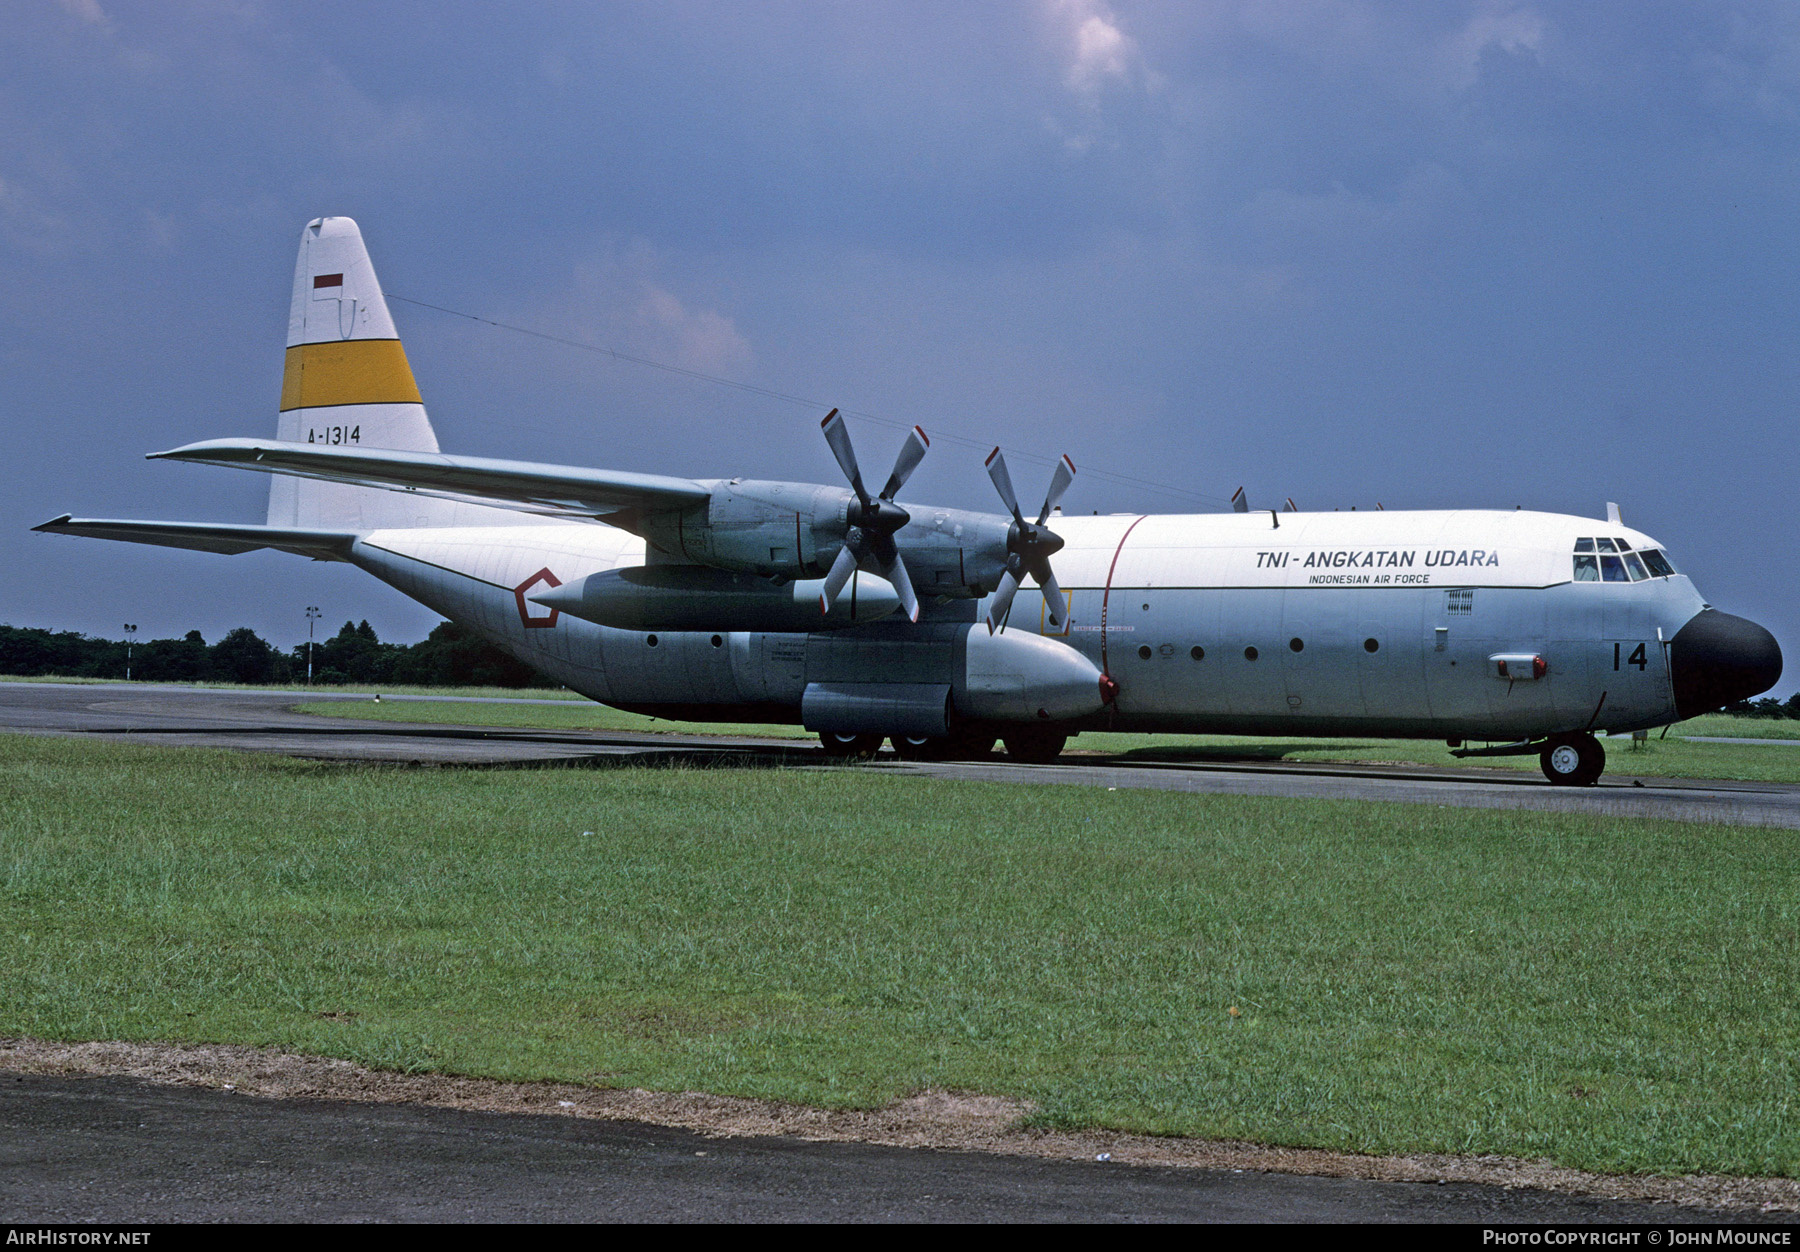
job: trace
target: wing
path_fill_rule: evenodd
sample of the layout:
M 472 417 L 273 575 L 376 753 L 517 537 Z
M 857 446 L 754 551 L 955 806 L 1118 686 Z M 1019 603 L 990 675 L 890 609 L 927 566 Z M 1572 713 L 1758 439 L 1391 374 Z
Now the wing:
M 708 500 L 710 488 L 694 480 L 636 473 L 432 453 L 337 447 L 247 439 L 217 439 L 152 454 L 148 458 L 230 466 L 465 501 L 496 503 L 521 511 L 557 516 L 601 517 L 627 510 L 658 511 L 684 507 Z
M 269 548 L 322 560 L 346 560 L 349 549 L 357 537 L 354 533 L 290 529 L 270 526 L 77 518 L 66 514 L 33 528 L 39 532 L 109 539 L 234 555 L 265 548 Z

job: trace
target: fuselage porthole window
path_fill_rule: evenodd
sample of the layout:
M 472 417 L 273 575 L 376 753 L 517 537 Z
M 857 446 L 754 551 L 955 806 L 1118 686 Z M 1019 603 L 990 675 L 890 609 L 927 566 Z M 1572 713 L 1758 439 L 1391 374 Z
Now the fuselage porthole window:
M 1255 661 L 1258 657 L 1258 650 L 1253 646 L 1245 647 L 1244 654 L 1245 659 L 1249 661 Z
M 1606 582 L 1628 582 L 1629 578 L 1623 560 L 1617 555 L 1603 555 L 1600 557 L 1602 572 L 1602 579 Z
M 1369 638 L 1364 641 L 1363 646 L 1366 652 L 1372 654 L 1377 652 L 1380 646 L 1378 641 L 1374 638 Z
M 1303 640 L 1297 636 L 1289 640 L 1290 650 L 1295 653 L 1299 653 L 1303 651 L 1305 646 Z
M 1574 581 L 1581 582 L 1599 581 L 1597 558 L 1592 555 L 1586 555 L 1576 554 L 1574 558 Z
M 1205 651 L 1202 646 L 1196 645 L 1190 649 L 1190 655 L 1193 660 L 1200 661 L 1204 659 L 1205 655 Z
M 1138 655 L 1141 660 L 1150 660 L 1153 654 L 1152 648 L 1148 645 L 1143 645 L 1138 648 Z
M 654 634 L 646 635 L 646 645 L 653 648 L 658 646 L 659 641 L 658 636 Z

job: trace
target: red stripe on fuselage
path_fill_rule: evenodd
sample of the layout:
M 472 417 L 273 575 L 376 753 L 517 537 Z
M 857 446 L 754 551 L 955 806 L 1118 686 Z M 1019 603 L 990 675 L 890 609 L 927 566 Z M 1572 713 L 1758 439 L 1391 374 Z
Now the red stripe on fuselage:
M 1108 610 L 1111 586 L 1118 559 L 1129 536 L 1135 528 L 1145 517 L 1140 515 L 1126 528 L 1117 546 L 1109 568 L 1103 593 L 1101 616 L 1101 628 L 1102 674 L 1110 677 L 1107 636 Z

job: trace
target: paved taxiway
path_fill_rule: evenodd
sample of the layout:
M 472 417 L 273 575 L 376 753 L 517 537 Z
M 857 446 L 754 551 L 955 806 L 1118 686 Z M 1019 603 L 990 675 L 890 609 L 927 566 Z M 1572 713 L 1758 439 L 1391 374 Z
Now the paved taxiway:
M 292 693 L 141 686 L 4 683 L 0 685 L 0 730 L 116 738 L 145 737 L 164 744 L 222 747 L 327 759 L 479 765 L 546 763 L 617 765 L 651 761 L 728 764 L 740 761 L 801 767 L 840 767 L 807 741 L 603 731 L 543 731 L 327 719 L 290 712 L 299 697 Z M 1563 811 L 1800 829 L 1800 785 L 1645 778 L 1610 772 L 1596 788 L 1554 788 L 1534 772 L 1456 767 L 1224 761 L 1147 762 L 1097 756 L 1072 756 L 1052 765 L 1019 765 L 997 755 L 988 761 L 957 763 L 902 762 L 883 755 L 875 768 L 958 779 L 1286 797 L 1377 800 L 1482 808 Z M 369 699 L 316 694 L 306 699 Z
M 271 1100 L 123 1078 L 62 1078 L 0 1075 L 0 1197 L 12 1223 L 471 1221 L 1037 1221 L 1637 1223 L 1786 1221 L 1786 1215 L 1708 1211 L 1463 1183 L 1419 1184 L 1112 1164 L 757 1137 L 719 1138 L 638 1123 L 317 1100 Z

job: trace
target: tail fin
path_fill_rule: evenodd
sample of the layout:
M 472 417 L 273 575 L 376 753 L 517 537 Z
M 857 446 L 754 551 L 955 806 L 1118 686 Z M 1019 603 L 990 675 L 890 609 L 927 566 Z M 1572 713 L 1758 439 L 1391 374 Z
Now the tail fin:
M 427 452 L 438 452 L 437 441 L 356 222 L 346 216 L 312 220 L 303 230 L 294 278 L 277 436 L 282 441 Z M 369 488 L 276 475 L 271 484 L 268 525 L 288 527 L 366 529 L 444 524 L 455 505 Z

